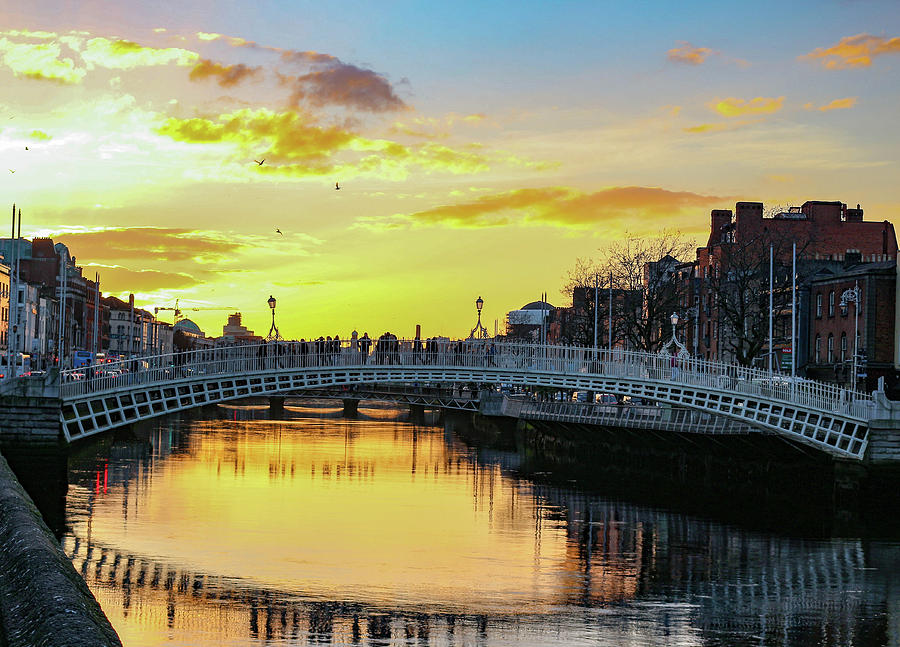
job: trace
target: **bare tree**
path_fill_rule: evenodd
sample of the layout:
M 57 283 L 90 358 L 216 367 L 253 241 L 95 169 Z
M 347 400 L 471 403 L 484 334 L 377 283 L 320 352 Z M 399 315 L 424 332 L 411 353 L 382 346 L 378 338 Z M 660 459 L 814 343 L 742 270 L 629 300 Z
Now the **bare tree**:
M 718 321 L 720 350 L 730 355 L 736 363 L 749 367 L 767 346 L 769 337 L 770 247 L 774 258 L 773 283 L 771 287 L 773 312 L 776 320 L 784 329 L 784 313 L 790 316 L 792 301 L 792 242 L 786 237 L 777 237 L 768 231 L 755 237 L 737 241 L 730 239 L 719 246 L 718 253 L 711 261 L 708 273 L 702 280 L 701 303 L 707 314 Z M 798 251 L 798 284 L 802 284 L 813 268 L 800 260 L 812 241 L 807 239 Z
M 597 276 L 598 289 L 607 293 L 612 287 L 613 297 L 613 339 L 616 344 L 624 343 L 631 349 L 655 351 L 662 345 L 672 312 L 678 308 L 683 287 L 677 279 L 675 268 L 683 259 L 692 258 L 694 253 L 692 245 L 680 232 L 668 230 L 653 238 L 643 238 L 630 234 L 602 249 L 597 259 L 577 259 L 574 267 L 569 272 L 563 289 L 567 295 L 573 295 L 573 303 L 577 321 L 572 334 L 574 343 L 592 344 L 594 328 L 594 277 Z M 609 297 L 597 298 L 599 325 L 606 327 L 609 316 Z M 590 298 L 576 299 L 579 291 Z

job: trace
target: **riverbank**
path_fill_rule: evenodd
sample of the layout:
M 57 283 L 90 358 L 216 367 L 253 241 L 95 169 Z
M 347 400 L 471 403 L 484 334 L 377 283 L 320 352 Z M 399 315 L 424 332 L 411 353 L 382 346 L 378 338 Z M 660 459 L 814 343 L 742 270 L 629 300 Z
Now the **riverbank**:
M 19 483 L 4 457 L 0 454 L 0 644 L 9 647 L 55 647 L 63 644 L 69 647 L 89 647 L 121 646 L 120 640 L 81 576 L 77 573 L 31 499 Z
M 896 470 L 876 469 L 852 462 L 837 460 L 774 435 L 712 435 L 636 430 L 575 423 L 530 421 L 475 415 L 470 426 L 462 423 L 453 430 L 467 442 L 515 454 L 517 470 L 528 479 L 561 485 L 576 483 L 581 487 L 641 504 L 656 505 L 754 528 L 796 535 L 826 537 L 837 536 L 900 537 L 900 524 L 882 512 L 899 504 L 900 474 Z

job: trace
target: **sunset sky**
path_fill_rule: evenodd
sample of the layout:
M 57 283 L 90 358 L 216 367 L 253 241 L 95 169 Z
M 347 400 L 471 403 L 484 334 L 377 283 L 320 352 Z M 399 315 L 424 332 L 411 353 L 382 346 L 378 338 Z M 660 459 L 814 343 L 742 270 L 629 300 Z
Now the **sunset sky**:
M 186 313 L 210 334 L 219 335 L 229 308 L 242 311 L 245 325 L 264 335 L 269 329 L 268 295 L 278 297 L 278 326 L 287 338 L 388 331 L 410 337 L 419 322 L 425 335 L 465 336 L 475 323 L 474 300 L 482 295 L 486 327 L 546 291 L 552 304 L 565 304 L 559 288 L 576 257 L 587 257 L 627 232 L 650 235 L 668 227 L 705 240 L 711 208 L 732 208 L 738 199 L 785 205 L 813 199 L 861 203 L 869 220 L 900 219 L 900 7 L 895 0 L 833 0 L 739 3 L 707 2 L 324 2 L 276 1 L 107 2 L 44 0 L 16 3 L 0 0 L 0 201 L 23 208 L 23 234 L 49 236 L 68 245 L 89 278 L 99 271 L 104 294 L 135 293 L 138 305 L 224 308 Z

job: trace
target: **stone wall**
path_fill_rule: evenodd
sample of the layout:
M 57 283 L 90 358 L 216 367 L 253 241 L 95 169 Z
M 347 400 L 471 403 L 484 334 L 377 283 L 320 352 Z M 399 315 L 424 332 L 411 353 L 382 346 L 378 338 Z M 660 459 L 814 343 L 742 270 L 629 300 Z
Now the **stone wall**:
M 0 444 L 24 442 L 29 443 L 54 444 L 62 442 L 62 432 L 60 420 L 61 404 L 58 379 L 54 371 L 42 378 L 36 377 L 22 378 L 0 382 Z
M 11 647 L 83 647 L 121 646 L 121 642 L 82 578 L 66 556 L 30 498 L 18 482 L 4 458 L 0 455 L 0 645 Z
M 0 397 L 0 443 L 9 442 L 36 442 L 44 444 L 55 444 L 61 442 L 60 403 L 59 399 L 27 397 L 5 395 Z

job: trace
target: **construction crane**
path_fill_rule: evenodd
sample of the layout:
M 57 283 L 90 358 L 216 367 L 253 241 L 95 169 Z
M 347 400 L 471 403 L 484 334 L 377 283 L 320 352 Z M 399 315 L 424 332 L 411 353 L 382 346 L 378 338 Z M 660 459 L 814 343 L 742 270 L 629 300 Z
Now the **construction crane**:
M 233 307 L 191 307 L 179 308 L 179 299 L 176 299 L 175 306 L 173 307 L 154 307 L 154 315 L 157 315 L 161 311 L 174 311 L 174 323 L 177 323 L 183 317 L 182 312 L 187 311 L 216 310 L 237 310 Z

